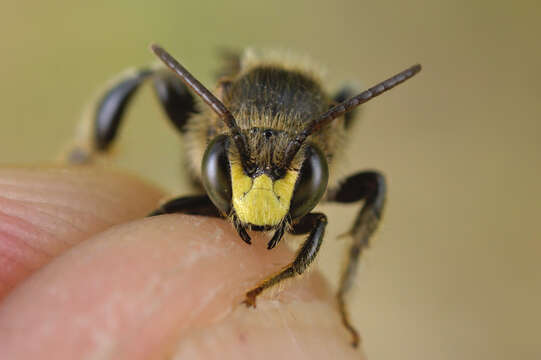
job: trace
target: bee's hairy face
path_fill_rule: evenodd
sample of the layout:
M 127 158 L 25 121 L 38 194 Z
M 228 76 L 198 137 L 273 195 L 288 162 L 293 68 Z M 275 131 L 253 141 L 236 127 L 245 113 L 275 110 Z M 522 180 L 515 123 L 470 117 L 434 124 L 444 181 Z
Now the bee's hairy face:
M 270 228 L 278 226 L 285 220 L 298 218 L 309 212 L 320 200 L 326 189 L 328 177 L 328 171 L 326 159 L 322 152 L 314 145 L 307 144 L 303 152 L 298 155 L 301 159 L 297 168 L 291 167 L 281 169 L 265 160 L 265 156 L 253 156 L 255 163 L 251 166 L 257 170 L 248 173 L 242 163 L 237 151 L 229 151 L 229 147 L 235 146 L 227 135 L 220 135 L 211 141 L 203 158 L 202 165 L 202 172 L 203 184 L 211 200 L 222 212 L 229 215 L 234 214 L 241 223 L 258 227 Z
M 290 204 L 299 172 L 294 170 L 288 170 L 283 178 L 273 180 L 268 174 L 263 173 L 253 177 L 246 175 L 240 163 L 236 162 L 230 164 L 230 169 L 232 189 L 232 201 L 233 207 L 238 218 L 241 222 L 258 226 L 275 226 L 281 223 L 289 212 Z

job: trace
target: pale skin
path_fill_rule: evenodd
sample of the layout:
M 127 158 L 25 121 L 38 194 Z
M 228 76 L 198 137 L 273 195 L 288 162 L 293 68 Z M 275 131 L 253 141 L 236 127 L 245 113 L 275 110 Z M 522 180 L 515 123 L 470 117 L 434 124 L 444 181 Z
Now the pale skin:
M 254 243 L 250 247 L 240 239 L 232 226 L 223 220 L 181 215 L 168 215 L 144 218 L 164 197 L 163 192 L 132 176 L 90 168 L 0 168 L 0 358 L 5 359 L 253 359 L 362 359 L 362 350 L 350 347 L 350 335 L 342 326 L 332 290 L 316 270 L 261 295 L 254 310 L 241 305 L 245 292 L 266 276 L 278 270 L 292 260 L 293 255 L 284 242 L 271 251 L 266 250 L 267 237 L 260 233 L 250 233 Z

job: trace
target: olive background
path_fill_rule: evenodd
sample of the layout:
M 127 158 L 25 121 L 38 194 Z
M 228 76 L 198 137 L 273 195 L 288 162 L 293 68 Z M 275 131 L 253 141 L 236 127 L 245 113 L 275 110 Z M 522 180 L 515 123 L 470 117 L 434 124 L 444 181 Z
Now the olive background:
M 369 359 L 541 359 L 541 244 L 539 235 L 541 154 L 541 45 L 541 5 L 535 1 L 304 1 L 92 1 L 27 1 L 3 0 L 0 5 L 0 104 L 0 164 L 50 162 L 71 137 L 84 104 L 104 82 L 128 66 L 144 65 L 154 61 L 148 44 L 158 41 L 182 61 L 204 83 L 212 86 L 220 48 L 282 48 L 309 56 L 328 69 L 327 83 L 332 90 L 347 81 L 365 88 L 419 61 L 425 67 L 417 77 L 364 106 L 360 123 L 352 132 L 339 177 L 367 168 L 383 170 L 389 181 L 388 205 L 382 225 L 363 261 L 351 300 L 355 322 L 360 330 Z M 133 171 L 179 195 L 188 192 L 182 173 L 180 137 L 172 130 L 148 86 L 139 93 L 129 111 L 111 165 Z M 334 239 L 348 228 L 358 207 L 327 205 L 321 208 L 329 214 L 329 231 L 318 261 L 332 283 L 336 283 L 346 242 Z

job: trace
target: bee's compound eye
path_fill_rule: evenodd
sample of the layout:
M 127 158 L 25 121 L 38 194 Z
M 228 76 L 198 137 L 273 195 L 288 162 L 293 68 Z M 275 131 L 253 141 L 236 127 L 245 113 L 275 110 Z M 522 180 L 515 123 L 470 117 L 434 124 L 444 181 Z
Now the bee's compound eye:
M 308 145 L 306 149 L 306 157 L 302 165 L 295 187 L 290 207 L 290 214 L 292 218 L 297 218 L 303 216 L 313 209 L 318 204 L 326 189 L 328 181 L 328 166 L 325 156 L 320 149 L 312 145 Z
M 226 213 L 230 212 L 231 206 L 231 182 L 229 161 L 227 155 L 227 150 L 229 139 L 227 135 L 219 135 L 211 141 L 207 148 L 202 161 L 202 181 L 209 197 L 217 208 Z

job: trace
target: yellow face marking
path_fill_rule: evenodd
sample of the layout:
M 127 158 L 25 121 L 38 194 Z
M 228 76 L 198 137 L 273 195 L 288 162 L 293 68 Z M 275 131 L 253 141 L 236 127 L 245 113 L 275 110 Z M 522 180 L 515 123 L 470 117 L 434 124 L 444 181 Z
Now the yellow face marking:
M 232 199 L 233 206 L 238 217 L 242 222 L 260 226 L 279 224 L 288 213 L 291 200 L 298 175 L 298 171 L 287 171 L 285 177 L 273 182 L 271 178 L 265 174 L 263 174 L 253 179 L 245 174 L 242 168 L 241 164 L 233 163 L 231 167 Z

